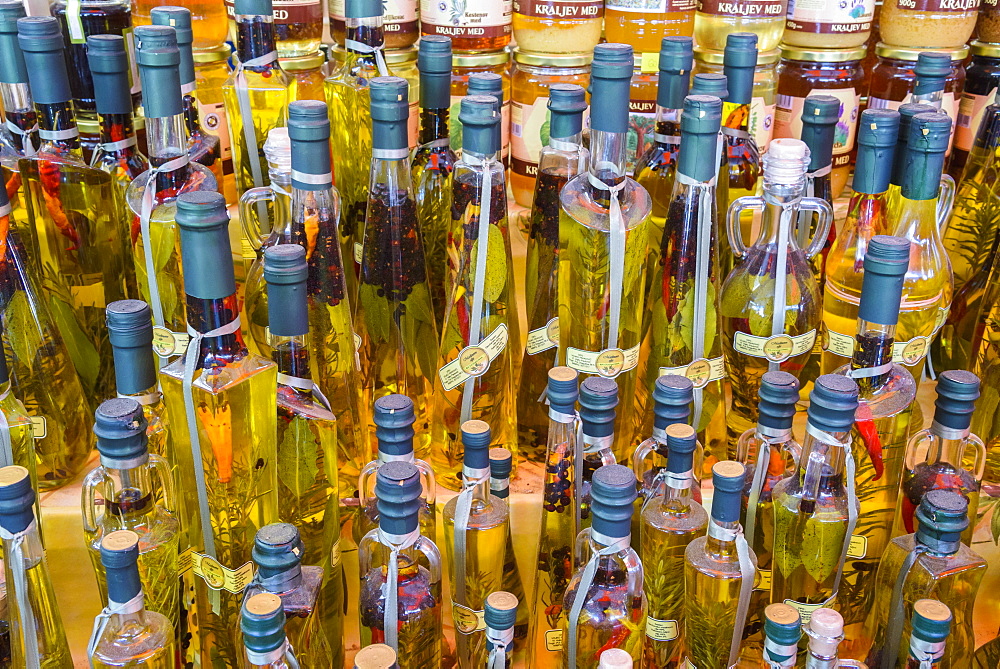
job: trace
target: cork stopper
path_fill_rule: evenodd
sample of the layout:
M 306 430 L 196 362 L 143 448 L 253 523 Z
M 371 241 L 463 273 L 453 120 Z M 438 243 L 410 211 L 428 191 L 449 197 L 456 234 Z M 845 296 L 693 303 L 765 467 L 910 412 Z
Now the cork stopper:
M 912 622 L 912 635 L 925 642 L 932 643 L 937 643 L 945 641 L 949 634 L 953 618 L 950 608 L 940 601 L 931 599 L 921 599 L 914 602 Z
M 260 593 L 252 596 L 245 601 L 242 608 L 241 625 L 245 646 L 248 651 L 258 653 L 268 653 L 282 647 L 285 642 L 285 617 L 280 597 L 271 593 Z
M 550 407 L 564 413 L 570 414 L 574 412 L 579 393 L 578 373 L 570 367 L 558 366 L 550 369 L 548 373 L 547 396 Z
M 397 535 L 407 534 L 418 528 L 418 517 L 422 504 L 421 500 L 422 486 L 418 469 L 412 464 L 401 461 L 391 461 L 380 466 L 377 472 L 375 490 L 380 528 L 387 533 Z
M 915 514 L 918 524 L 915 538 L 917 543 L 925 546 L 934 553 L 951 554 L 958 550 L 961 535 L 968 526 L 968 499 L 963 495 L 953 490 L 929 490 L 921 500 Z
M 743 489 L 745 481 L 745 466 L 735 461 L 722 461 L 715 464 L 712 468 L 714 491 L 711 513 L 712 518 L 720 522 L 733 522 L 739 520 Z
M 798 611 L 793 607 L 783 603 L 775 603 L 767 606 L 764 612 L 764 629 L 765 637 L 771 640 L 776 646 L 793 646 L 798 643 L 801 636 L 801 618 Z M 764 651 L 765 655 L 764 659 L 776 662 L 787 662 L 795 652 L 790 655 L 778 655 L 766 645 Z
M 509 478 L 512 470 L 512 454 L 508 449 L 501 447 L 489 448 L 489 459 L 492 479 L 504 479 Z
M 786 430 L 791 428 L 795 413 L 795 406 L 799 399 L 799 382 L 794 376 L 786 372 L 778 371 L 770 371 L 763 374 L 758 394 L 758 425 L 779 430 Z
M 385 644 L 372 644 L 362 649 L 355 655 L 354 664 L 354 669 L 396 669 L 397 665 L 396 654 L 393 648 Z
M 691 471 L 693 464 L 693 455 L 697 445 L 697 433 L 693 427 L 685 423 L 675 423 L 665 428 L 666 441 L 668 452 L 667 465 L 668 471 L 680 474 Z
M 0 527 L 11 533 L 23 532 L 31 523 L 34 518 L 33 507 L 36 497 L 31 482 L 28 470 L 23 467 L 14 465 L 0 468 Z
M 109 601 L 123 603 L 133 599 L 142 589 L 137 563 L 139 556 L 139 535 L 129 530 L 119 530 L 110 533 L 102 539 L 100 547 L 100 558 L 106 574 Z
M 806 171 L 809 165 L 811 155 L 808 147 L 803 141 L 790 138 L 780 138 L 772 141 L 768 146 L 768 150 L 763 159 L 765 174 L 765 178 L 768 183 L 778 185 L 794 185 L 802 183 Z
M 479 469 L 489 467 L 489 450 L 491 439 L 491 430 L 489 424 L 481 420 L 469 420 L 461 425 L 461 438 L 464 450 L 463 463 L 466 468 Z
M 867 109 L 862 112 L 858 126 L 857 141 L 858 149 L 854 180 L 852 186 L 857 193 L 876 194 L 885 192 L 890 182 L 900 126 L 900 115 L 898 111 L 883 109 Z

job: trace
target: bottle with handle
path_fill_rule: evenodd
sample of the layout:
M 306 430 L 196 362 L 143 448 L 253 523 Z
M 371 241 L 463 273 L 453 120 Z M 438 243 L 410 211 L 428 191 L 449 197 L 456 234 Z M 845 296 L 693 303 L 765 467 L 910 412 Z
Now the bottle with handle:
M 491 494 L 503 500 L 509 500 L 509 479 L 512 467 L 512 455 L 506 448 L 491 448 L 489 452 L 490 466 L 490 486 Z M 511 594 L 520 602 L 526 601 L 522 579 L 513 545 L 514 529 L 512 525 L 508 530 L 504 556 L 502 582 L 503 590 Z M 513 646 L 514 660 L 517 661 L 524 657 L 528 635 L 529 613 L 526 605 L 518 605 L 513 631 Z M 508 501 L 509 514 L 512 518 L 511 502 Z

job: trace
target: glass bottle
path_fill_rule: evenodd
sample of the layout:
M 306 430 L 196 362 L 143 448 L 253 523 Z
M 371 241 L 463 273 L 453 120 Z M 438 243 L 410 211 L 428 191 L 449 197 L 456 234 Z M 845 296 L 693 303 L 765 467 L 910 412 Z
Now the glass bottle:
M 533 604 L 529 623 L 527 667 L 554 665 L 559 661 L 563 641 L 560 625 L 566 613 L 562 606 L 566 587 L 573 574 L 574 543 L 581 527 L 579 502 L 581 490 L 579 476 L 582 470 L 582 442 L 577 442 L 579 419 L 576 406 L 579 392 L 577 372 L 569 367 L 557 366 L 549 370 L 547 392 L 549 419 L 547 434 L 547 450 L 542 481 L 542 513 L 539 529 L 539 539 L 533 590 Z
M 906 147 L 908 143 L 910 122 L 915 115 L 922 113 L 933 113 L 936 109 L 927 102 L 914 102 L 900 105 L 898 109 L 900 116 L 899 127 L 895 151 L 893 155 L 893 161 L 889 187 L 886 196 L 887 209 L 886 214 L 887 219 L 892 219 L 895 215 L 895 210 L 899 207 L 900 188 L 906 169 Z
M 147 609 L 163 615 L 175 626 L 180 622 L 178 603 L 179 592 L 178 549 L 181 532 L 171 466 L 162 456 L 148 451 L 147 424 L 141 405 L 133 398 L 119 398 L 103 401 L 95 414 L 94 431 L 101 463 L 85 477 L 82 486 L 83 535 L 95 572 L 101 600 L 107 599 L 109 593 L 107 575 L 102 566 L 101 545 L 116 530 L 130 530 L 140 536 L 138 567 Z
M 29 17 L 18 20 L 19 41 L 26 62 L 40 128 L 41 147 L 35 156 L 18 159 L 27 220 L 34 223 L 25 229 L 25 244 L 31 255 L 33 268 L 44 278 L 42 286 L 54 318 L 81 380 L 89 403 L 114 394 L 112 369 L 99 361 L 111 359 L 111 349 L 104 332 L 103 313 L 105 303 L 123 298 L 135 279 L 128 255 L 125 212 L 119 201 L 112 175 L 83 163 L 63 52 L 63 43 L 58 21 L 51 17 Z M 40 479 L 60 485 L 80 471 L 86 459 L 86 450 L 59 455 L 62 461 L 42 460 Z
M 353 669 L 400 669 L 396 661 L 396 654 L 392 647 L 385 644 L 372 644 L 359 650 L 355 656 L 353 664 Z
M 726 176 L 729 172 L 728 161 L 728 151 L 720 150 L 725 140 L 720 130 L 718 137 L 718 145 L 716 151 L 719 157 L 717 168 L 717 179 L 715 185 L 715 201 L 717 212 L 717 220 L 724 226 L 728 210 L 729 198 L 728 194 L 729 180 Z M 693 75 L 691 79 L 691 87 L 687 95 L 697 95 L 718 97 L 722 102 L 729 97 L 728 89 L 727 76 L 721 73 L 722 67 L 719 73 L 707 72 L 700 72 Z M 722 274 L 721 281 L 725 278 L 726 274 Z M 717 240 L 717 244 L 723 243 L 721 240 Z
M 490 490 L 492 495 L 505 501 L 509 499 L 509 480 L 512 468 L 512 455 L 506 448 L 489 448 L 490 472 Z M 502 572 L 502 589 L 513 596 L 520 602 L 526 602 L 522 578 L 518 565 L 513 543 L 514 530 L 512 526 L 508 530 L 504 554 L 504 560 Z M 518 606 L 513 627 L 513 642 L 512 650 L 515 661 L 524 661 L 529 623 L 529 612 L 526 606 Z M 507 502 L 510 511 L 511 502 Z M 509 511 L 509 515 L 514 515 Z
M 485 662 L 475 666 L 481 667 L 485 666 L 490 669 L 507 669 L 512 666 L 514 645 L 515 623 L 520 606 L 517 596 L 505 591 L 496 591 L 488 595 L 484 603 L 485 608 L 484 617 L 486 643 L 488 654 Z
M 580 453 L 579 466 L 583 468 L 580 472 L 578 503 L 580 507 L 581 530 L 590 526 L 591 488 L 593 475 L 600 468 L 617 462 L 613 449 L 615 438 L 615 423 L 616 409 L 619 405 L 619 389 L 615 380 L 599 377 L 586 377 L 580 385 L 579 400 L 580 409 L 579 414 L 580 422 L 578 434 Z
M 769 51 L 777 48 L 784 31 L 787 3 L 783 1 L 768 4 L 742 0 L 734 2 L 721 2 L 717 0 L 709 0 L 699 4 L 694 21 L 694 37 L 697 44 L 702 48 L 720 51 L 724 49 L 726 35 L 739 32 L 752 32 L 759 36 L 758 48 L 762 51 Z
M 362 405 L 369 406 L 379 397 L 393 393 L 405 394 L 413 400 L 419 423 L 416 456 L 426 459 L 430 452 L 431 389 L 437 372 L 438 341 L 423 249 L 420 243 L 415 201 L 410 181 L 406 128 L 408 115 L 407 82 L 399 77 L 382 77 L 372 80 L 370 88 L 374 151 L 364 231 L 364 245 L 354 247 L 355 259 L 362 262 L 354 324 L 360 340 L 358 345 L 361 367 Z M 340 227 L 342 236 L 346 219 L 342 217 Z M 369 423 L 369 436 L 373 436 L 374 426 Z
M 822 199 L 804 196 L 805 176 L 809 161 L 809 149 L 799 140 L 783 138 L 773 140 L 765 157 L 764 196 L 739 199 L 730 209 L 728 228 L 731 245 L 739 263 L 723 283 L 720 304 L 724 348 L 727 369 L 731 378 L 733 401 L 727 419 L 729 441 L 733 445 L 755 421 L 757 391 L 762 374 L 767 371 L 785 371 L 798 375 L 807 363 L 813 349 L 821 314 L 819 287 L 808 260 L 821 252 L 833 219 L 832 208 Z M 763 208 L 760 236 L 749 249 L 745 248 L 738 232 L 739 214 L 743 209 Z M 814 234 L 806 247 L 799 247 L 794 228 L 802 211 L 814 211 L 819 219 Z
M 0 166 L 5 184 L 11 183 L 14 187 L 10 189 L 16 192 L 19 187 L 19 176 L 15 177 L 18 157 L 36 153 L 39 144 L 38 131 L 38 117 L 31 94 L 27 68 L 17 37 L 17 20 L 26 16 L 25 4 L 17 0 L 7 0 L 0 4 L 0 99 L 6 122 L 0 131 Z M 18 178 L 18 182 L 11 182 L 11 178 Z M 18 221 L 23 220 L 23 212 Z
M 286 124 L 288 103 L 296 98 L 294 80 L 281 68 L 277 56 L 271 0 L 236 0 L 234 9 L 236 18 L 236 66 L 223 87 L 226 111 L 231 138 L 237 189 L 240 196 L 249 188 L 269 185 L 262 147 L 269 130 Z M 268 228 L 268 215 L 258 207 L 258 214 L 263 230 Z
M 12 666 L 72 669 L 73 663 L 59 607 L 57 603 L 34 511 L 36 498 L 27 469 L 15 465 L 0 468 L 0 529 L 3 533 L 4 567 L 8 610 L 6 616 L 10 631 Z
M 343 647 L 341 638 L 329 642 L 322 626 L 321 611 L 323 606 L 321 590 L 325 581 L 335 577 L 337 587 L 341 588 L 342 574 L 333 575 L 327 565 L 314 565 L 308 556 L 309 548 L 302 541 L 299 530 L 295 525 L 283 522 L 267 525 L 257 531 L 252 554 L 257 570 L 253 581 L 248 585 L 244 595 L 244 602 L 262 591 L 280 596 L 286 617 L 285 632 L 301 667 L 334 667 L 343 665 L 343 658 L 337 663 L 332 655 L 334 647 Z M 342 616 L 343 601 L 338 612 Z
M 686 376 L 694 384 L 694 400 L 691 421 L 706 449 L 706 458 L 724 459 L 727 452 L 724 427 L 725 402 L 723 388 L 724 368 L 718 306 L 721 281 L 717 250 L 716 190 L 717 164 L 702 157 L 717 153 L 722 101 L 710 96 L 690 95 L 684 99 L 684 110 L 680 118 L 681 141 L 687 151 L 681 151 L 662 236 L 657 245 L 655 270 L 650 283 L 650 326 L 645 333 L 642 359 L 645 366 L 640 372 L 639 405 L 648 407 L 658 379 L 664 375 Z M 655 411 L 646 408 L 643 412 L 643 434 L 649 434 Z
M 294 669 L 300 666 L 295 654 L 288 640 L 285 632 L 286 618 L 283 608 L 284 604 L 281 598 L 275 594 L 263 592 L 246 599 L 241 607 L 240 628 L 245 657 L 238 666 L 249 665 L 249 669 Z
M 449 242 L 448 237 L 451 226 L 452 175 L 457 158 L 450 145 L 450 85 L 452 66 L 451 39 L 443 36 L 426 36 L 419 42 L 418 65 L 420 76 L 420 127 L 418 144 L 411 161 L 411 175 L 417 208 L 417 216 L 428 269 L 431 295 L 435 310 L 435 324 L 440 329 L 443 325 L 446 306 L 451 290 L 446 280 Z
M 28 470 L 33 488 L 37 489 L 38 484 L 36 469 L 37 456 L 35 450 L 33 422 L 25 407 L 12 391 L 6 356 L 1 337 L 0 339 L 0 419 L 2 423 L 0 430 L 3 435 L 0 439 L 0 467 L 18 465 Z M 0 336 L 4 331 L 0 326 Z
M 566 589 L 563 605 L 568 614 L 561 620 L 564 644 L 561 666 L 595 669 L 600 651 L 610 648 L 622 648 L 637 661 L 641 660 L 647 604 L 643 583 L 643 566 L 630 543 L 630 527 L 636 493 L 635 478 L 631 470 L 621 465 L 606 465 L 594 472 L 591 494 L 592 525 L 578 534 L 575 550 L 575 562 L 578 566 Z
M 646 501 L 641 512 L 641 537 L 645 592 L 649 603 L 642 654 L 645 667 L 676 667 L 681 656 L 680 630 L 684 620 L 681 615 L 684 604 L 684 551 L 693 540 L 703 535 L 708 523 L 708 513 L 692 496 L 695 478 L 693 471 L 694 454 L 697 449 L 697 436 L 692 426 L 676 422 L 665 429 L 666 447 L 669 453 L 665 474 L 663 492 L 657 492 Z
M 868 649 L 867 664 L 874 668 L 906 667 L 908 650 L 901 640 L 911 636 L 914 602 L 927 598 L 936 599 L 950 608 L 954 617 L 943 660 L 946 666 L 964 667 L 971 665 L 974 648 L 973 607 L 977 590 L 987 569 L 987 562 L 974 551 L 960 542 L 968 523 L 968 502 L 960 493 L 949 490 L 931 490 L 922 498 L 917 514 L 917 532 L 892 539 L 883 555 L 874 584 L 874 603 L 864 628 L 863 648 Z
M 838 649 L 844 638 L 844 619 L 834 608 L 817 608 L 808 618 L 803 627 L 807 640 L 807 649 L 804 669 L 831 669 L 837 667 L 867 669 L 866 664 L 853 660 L 840 660 Z
M 483 667 L 489 655 L 483 619 L 486 596 L 502 587 L 504 549 L 509 529 L 509 510 L 506 501 L 490 494 L 489 450 L 491 439 L 491 427 L 482 420 L 470 420 L 461 425 L 461 434 L 464 450 L 461 492 L 446 504 L 443 510 L 447 558 L 452 594 L 452 610 L 456 632 L 456 655 L 460 667 Z
M 736 663 L 745 631 L 745 621 L 756 574 L 756 559 L 743 534 L 739 521 L 742 492 L 745 479 L 745 467 L 735 461 L 720 461 L 712 468 L 714 491 L 707 535 L 693 540 L 685 550 L 684 581 L 684 603 L 682 610 L 685 661 L 696 667 L 729 667 Z
M 463 99 L 460 120 L 463 125 L 463 154 L 455 168 L 452 198 L 452 235 L 457 233 L 459 254 L 455 278 L 447 304 L 435 378 L 432 461 L 438 483 L 454 490 L 463 485 L 458 465 L 462 458 L 458 436 L 460 424 L 473 419 L 484 420 L 492 427 L 493 445 L 506 447 L 516 456 L 517 447 L 514 386 L 514 354 L 520 350 L 511 340 L 518 325 L 512 318 L 513 268 L 507 224 L 505 170 L 499 159 L 496 127 L 500 119 L 489 97 L 470 95 Z
M 986 447 L 980 438 L 969 431 L 976 400 L 980 394 L 980 380 L 974 373 L 958 370 L 949 370 L 938 375 L 934 418 L 930 428 L 917 432 L 910 438 L 904 458 L 902 475 L 893 531 L 893 537 L 915 532 L 914 513 L 927 491 L 941 489 L 957 491 L 969 501 L 969 526 L 961 538 L 966 545 L 972 546 L 972 535 L 978 512 L 980 487 L 986 463 Z
M 376 495 L 378 499 L 379 527 L 366 535 L 358 545 L 361 582 L 359 606 L 362 647 L 374 643 L 384 643 L 395 649 L 400 669 L 420 669 L 439 665 L 442 659 L 441 580 L 441 556 L 434 542 L 421 534 L 418 519 L 422 486 L 420 473 L 414 465 L 404 462 L 387 462 L 377 472 Z
M 388 462 L 403 461 L 414 465 L 420 473 L 423 490 L 421 497 L 420 522 L 422 535 L 429 537 L 436 537 L 436 485 L 433 470 L 428 463 L 414 456 L 414 437 L 415 405 L 409 397 L 397 394 L 380 397 L 374 403 L 373 418 L 377 439 L 377 452 L 376 459 L 366 464 L 361 473 L 358 482 L 361 509 L 356 524 L 355 539 L 358 543 L 369 532 L 378 527 L 379 517 L 376 488 L 378 470 Z
M 858 125 L 857 145 L 858 149 L 851 196 L 846 218 L 827 257 L 823 298 L 821 372 L 831 373 L 853 355 L 854 338 L 849 334 L 857 319 L 857 306 L 860 301 L 865 253 L 873 236 L 890 233 L 887 216 L 887 192 L 890 187 L 893 158 L 902 117 L 894 110 L 865 109 Z
M 952 618 L 951 611 L 948 606 L 934 599 L 921 599 L 914 602 L 911 623 L 911 631 L 906 669 L 925 667 L 932 669 L 940 669 L 944 664 L 945 649 L 951 629 Z
M 538 169 L 529 219 L 524 290 L 528 332 L 521 361 L 520 381 L 517 390 L 518 439 L 520 443 L 520 457 L 527 462 L 544 463 L 548 411 L 543 403 L 549 370 L 561 362 L 558 353 L 559 336 L 558 303 L 559 192 L 569 180 L 587 168 L 590 153 L 582 144 L 583 115 L 587 108 L 585 91 L 581 86 L 570 84 L 554 84 L 548 88 L 549 139 L 539 156 Z
M 361 261 L 361 248 L 364 240 L 366 213 L 369 197 L 369 168 L 372 163 L 372 145 L 369 139 L 373 134 L 370 102 L 369 83 L 375 77 L 391 75 L 382 52 L 384 44 L 383 3 L 372 0 L 345 0 L 346 17 L 347 52 L 343 63 L 332 69 L 325 86 L 332 131 L 332 166 L 337 178 L 337 187 L 342 199 L 342 214 L 339 226 L 342 258 L 354 260 L 353 272 L 348 272 L 348 285 L 352 299 L 356 297 Z
M 832 605 L 837 600 L 847 554 L 858 519 L 859 508 L 855 480 L 856 465 L 851 448 L 850 436 L 858 406 L 858 385 L 853 379 L 836 375 L 825 375 L 818 378 L 811 392 L 806 433 L 795 473 L 775 484 L 772 496 L 774 530 L 772 552 L 771 601 L 785 603 L 795 607 L 806 620 L 818 608 Z
M 184 324 L 184 310 L 179 298 L 184 289 L 178 227 L 176 219 L 179 194 L 200 191 L 212 192 L 218 187 L 209 169 L 190 161 L 185 131 L 179 70 L 180 57 L 175 30 L 169 26 L 153 25 L 136 28 L 138 40 L 137 61 L 145 92 L 144 101 L 150 169 L 133 181 L 126 195 L 131 214 L 131 250 L 140 293 L 152 308 L 154 327 L 167 330 L 161 335 L 165 343 L 155 349 L 160 358 L 167 359 L 182 353 L 186 339 Z
M 614 448 L 618 461 L 626 462 L 638 429 L 633 403 L 641 338 L 645 260 L 648 237 L 646 226 L 652 203 L 646 190 L 625 174 L 628 89 L 633 67 L 632 48 L 621 44 L 601 44 L 595 47 L 591 76 L 591 161 L 589 170 L 570 179 L 560 193 L 559 269 L 558 278 L 560 360 L 581 373 L 619 379 L 623 392 Z
M 176 621 L 147 605 L 146 592 L 139 565 L 142 540 L 138 534 L 130 530 L 117 530 L 106 535 L 100 543 L 98 556 L 99 570 L 107 573 L 107 606 L 97 617 L 88 646 L 90 665 L 96 669 L 107 669 L 126 666 L 153 669 L 170 669 L 175 666 Z M 176 593 L 176 580 L 173 584 Z
M 747 626 L 753 629 L 760 629 L 760 616 L 770 599 L 773 566 L 772 561 L 775 535 L 774 492 L 779 481 L 793 475 L 802 449 L 791 432 L 799 395 L 800 383 L 788 372 L 775 371 L 765 373 L 761 378 L 756 426 L 749 429 L 740 436 L 736 448 L 738 461 L 744 464 L 747 476 L 744 484 L 741 519 L 751 547 L 757 557 L 759 579 L 752 594 Z
M 186 547 L 192 550 L 195 614 L 198 621 L 198 638 L 192 642 L 196 651 L 235 664 L 241 654 L 236 625 L 239 615 L 242 588 L 249 576 L 247 569 L 256 529 L 277 519 L 276 398 L 276 364 L 248 352 L 241 331 L 228 229 L 230 223 L 223 195 L 213 192 L 183 193 L 177 200 L 176 222 L 180 228 L 189 332 L 194 333 L 184 355 L 159 371 L 167 413 L 172 417 L 180 496 L 186 501 L 182 523 L 187 528 Z M 230 589 L 210 587 L 219 585 L 219 576 Z
M 798 610 L 791 606 L 783 603 L 774 603 L 766 606 L 763 610 L 763 631 L 765 640 L 762 659 L 768 669 L 794 669 L 797 665 L 798 644 L 802 635 L 801 618 Z
M 833 148 L 842 102 L 836 97 L 828 95 L 810 95 L 803 103 L 801 139 L 809 149 L 809 163 L 806 173 L 805 195 L 825 201 L 832 209 L 834 198 L 832 190 L 831 175 L 833 164 Z M 825 265 L 830 250 L 836 239 L 836 226 L 831 224 L 821 251 L 811 258 L 811 265 L 819 286 L 821 297 L 825 286 Z M 800 212 L 795 231 L 800 247 L 805 248 L 815 235 L 818 218 L 811 213 Z M 810 356 L 804 372 L 813 371 L 811 376 L 803 377 L 805 382 L 812 381 L 816 375 L 818 357 Z
M 100 143 L 92 156 L 91 165 L 112 174 L 122 202 L 129 184 L 149 167 L 149 162 L 138 148 L 133 123 L 132 101 L 129 92 L 130 66 L 124 38 L 116 35 L 93 35 L 87 38 L 88 61 L 91 75 L 93 79 L 97 113 L 100 123 Z
M 496 131 L 499 137 L 499 144 L 500 158 L 506 168 L 509 163 L 509 154 L 510 150 L 509 137 L 511 101 L 511 83 L 509 75 L 492 72 L 477 72 L 470 75 L 468 79 L 466 95 L 493 96 L 497 102 L 501 120 Z

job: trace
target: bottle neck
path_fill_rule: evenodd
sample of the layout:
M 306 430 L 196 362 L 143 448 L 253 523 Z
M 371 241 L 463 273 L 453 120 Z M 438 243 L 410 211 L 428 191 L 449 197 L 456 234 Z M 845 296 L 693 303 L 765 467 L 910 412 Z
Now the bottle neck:
M 170 170 L 158 171 L 156 177 L 156 192 L 172 193 L 174 198 L 188 179 L 190 172 L 190 166 L 188 160 L 187 137 L 184 118 L 184 113 L 166 117 L 147 117 L 146 122 L 146 136 L 150 166 L 159 168 L 176 159 L 182 159 L 176 162 L 183 164 Z
M 806 654 L 805 669 L 838 669 L 839 659 L 836 654 L 831 657 L 818 654 L 814 651 L 810 649 Z
M 799 511 L 807 515 L 814 512 L 816 500 L 822 495 L 842 496 L 846 494 L 844 484 L 845 447 L 828 443 L 826 438 L 819 438 L 812 433 L 814 429 L 832 441 L 850 445 L 850 432 L 828 432 L 810 424 L 802 444 L 802 448 L 794 479 L 800 499 Z
M 348 50 L 370 60 L 374 64 L 375 60 L 373 54 L 364 50 L 356 50 L 351 41 L 372 48 L 382 48 L 385 40 L 382 16 L 362 18 L 349 18 L 345 19 L 346 46 Z
M 761 221 L 761 229 L 756 246 L 774 246 L 781 244 L 794 248 L 798 248 L 795 233 L 795 223 L 800 202 L 803 196 L 805 188 L 805 179 L 793 185 L 781 185 L 765 182 L 764 189 L 764 198 L 765 206 Z M 783 213 L 786 218 L 782 227 L 782 217 Z
M 550 135 L 548 147 L 560 151 L 579 151 L 582 145 L 582 133 L 578 133 L 565 137 L 555 137 Z
M 725 521 L 712 517 L 709 524 L 705 547 L 706 552 L 712 559 L 729 561 L 737 559 L 735 536 L 740 526 L 739 520 Z
M 75 116 L 74 106 L 71 101 L 57 103 L 35 104 L 38 117 L 39 133 L 43 145 L 51 151 L 62 153 L 70 153 L 82 156 L 81 147 Z
M 218 299 L 200 299 L 187 294 L 187 320 L 190 327 L 201 333 L 207 333 L 230 324 L 240 316 L 236 294 Z M 248 352 L 240 329 L 236 328 L 233 332 L 216 336 L 202 338 L 197 368 L 206 369 L 221 367 L 243 358 Z
M 99 114 L 100 136 L 102 144 L 111 144 L 135 139 L 135 135 L 132 114 Z M 136 151 L 134 142 L 126 146 L 122 146 L 114 151 Z
M 203 135 L 204 132 L 200 124 L 200 116 L 196 99 L 190 94 L 183 95 L 183 115 L 184 123 L 188 136 L 194 136 Z
M 926 462 L 931 464 L 938 463 L 947 464 L 957 468 L 962 468 L 962 455 L 969 441 L 968 436 L 960 437 L 943 437 L 939 434 L 935 422 L 929 430 L 933 438 L 929 440 Z
M 244 63 L 250 60 L 264 56 L 276 51 L 275 35 L 272 15 L 237 15 L 235 19 L 237 36 L 237 52 L 239 60 Z
M 419 143 L 424 144 L 437 140 L 449 138 L 449 108 L 442 108 L 438 109 L 420 109 L 420 120 Z
M 500 153 L 499 151 L 492 153 L 481 153 L 473 150 L 463 149 L 462 158 L 464 162 L 480 169 L 483 169 L 482 165 L 488 161 L 500 161 Z
M 35 109 L 27 83 L 12 84 L 8 83 L 0 83 L 0 98 L 5 114 L 8 133 L 16 150 L 22 155 L 25 151 L 27 143 L 31 143 L 30 150 L 37 148 L 38 115 Z
M 868 376 L 854 377 L 858 384 L 860 393 L 864 396 L 881 387 L 888 381 L 892 368 L 893 346 L 896 327 L 897 323 L 883 324 L 871 322 L 859 317 L 851 365 L 852 370 L 871 370 Z M 867 299 L 881 299 L 885 296 L 873 295 Z M 866 297 L 863 293 L 862 300 Z
M 680 137 L 680 122 L 682 110 L 657 106 L 655 125 L 655 141 L 662 148 L 666 148 L 671 144 L 676 144 L 676 142 L 670 142 L 669 139 Z
M 832 186 L 830 172 L 820 175 L 811 175 L 811 173 L 807 173 L 805 183 L 804 195 L 821 199 L 827 202 L 832 206 L 833 202 Z
M 666 472 L 664 495 L 661 504 L 661 510 L 668 513 L 682 515 L 686 515 L 690 510 L 693 497 L 692 493 L 693 477 L 690 469 L 686 472 L 678 472 L 670 471 Z
M 590 172 L 609 185 L 615 185 L 625 178 L 626 134 L 604 131 L 592 130 L 590 134 L 590 145 L 591 157 Z
M 142 458 L 142 462 L 127 467 L 117 468 L 105 465 L 106 481 L 110 482 L 111 489 L 105 491 L 105 512 L 116 518 L 123 526 L 130 527 L 133 523 L 129 521 L 141 521 L 154 509 L 152 487 L 147 458 Z
M 272 359 L 276 364 L 278 373 L 301 379 L 311 379 L 309 351 L 309 334 L 293 336 L 277 336 L 272 334 L 270 340 L 272 348 Z M 311 396 L 311 390 L 296 388 L 297 392 Z

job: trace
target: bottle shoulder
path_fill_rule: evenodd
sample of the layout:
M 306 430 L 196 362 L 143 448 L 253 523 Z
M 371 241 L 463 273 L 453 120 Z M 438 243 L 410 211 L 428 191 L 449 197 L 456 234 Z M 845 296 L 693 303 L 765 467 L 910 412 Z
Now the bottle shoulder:
M 594 197 L 594 190 L 589 181 L 589 171 L 575 176 L 569 180 L 560 193 L 560 202 L 563 212 L 574 220 L 588 227 L 606 232 L 610 230 L 610 209 Z M 631 230 L 647 220 L 652 210 L 652 200 L 647 190 L 631 177 L 625 177 L 625 185 L 619 196 L 619 200 L 626 230 Z
M 645 504 L 641 515 L 643 528 L 650 528 L 656 530 L 665 535 L 678 534 L 690 534 L 704 531 L 707 526 L 709 519 L 708 513 L 703 506 L 692 499 L 685 500 L 688 507 L 685 512 L 679 513 L 671 510 L 663 505 L 664 495 L 660 493 L 653 497 Z
M 916 398 L 917 385 L 911 373 L 901 365 L 893 363 L 886 382 L 873 390 L 863 390 L 859 399 L 859 404 L 865 405 L 875 419 L 895 415 L 907 410 Z M 852 364 L 848 363 L 836 369 L 833 373 L 844 376 L 850 376 Z

